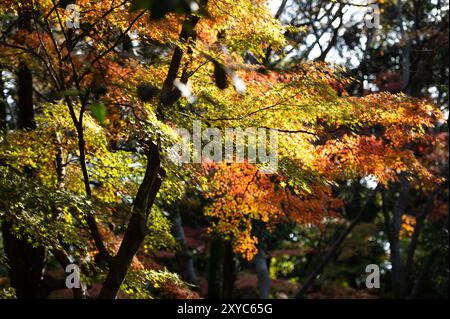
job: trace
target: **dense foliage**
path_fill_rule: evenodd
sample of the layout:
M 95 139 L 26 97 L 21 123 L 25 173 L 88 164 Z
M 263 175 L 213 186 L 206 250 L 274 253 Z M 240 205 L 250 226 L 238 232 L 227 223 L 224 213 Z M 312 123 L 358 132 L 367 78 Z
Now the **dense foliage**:
M 377 1 L 382 13 L 380 29 L 371 29 L 362 23 L 344 24 L 354 6 L 343 1 L 280 1 L 274 15 L 265 0 L 93 1 L 6 1 L 0 4 L 0 219 L 2 226 L 1 274 L 8 278 L 0 297 L 39 298 L 55 297 L 94 298 L 180 298 L 253 296 L 258 291 L 260 297 L 436 297 L 448 296 L 448 244 L 448 41 L 448 1 Z M 277 154 L 277 169 L 268 172 L 264 162 L 239 158 L 238 153 L 219 163 L 202 158 L 181 164 L 174 159 L 173 145 L 180 142 L 179 128 L 191 130 L 195 124 L 225 132 L 230 128 L 244 130 L 248 141 L 256 140 L 254 127 L 277 133 L 277 145 L 257 136 L 258 142 Z M 382 288 L 374 292 L 365 289 L 365 265 L 378 264 L 382 271 Z M 67 291 L 63 271 L 71 262 L 80 266 L 83 286 Z M 79 10 L 79 27 L 67 24 L 73 17 L 65 6 L 74 4 Z M 216 143 L 220 149 L 226 145 L 225 136 Z M 252 284 L 254 267 L 259 282 Z M 203 142 L 212 141 L 203 134 Z M 431 52 L 427 60 L 423 52 Z

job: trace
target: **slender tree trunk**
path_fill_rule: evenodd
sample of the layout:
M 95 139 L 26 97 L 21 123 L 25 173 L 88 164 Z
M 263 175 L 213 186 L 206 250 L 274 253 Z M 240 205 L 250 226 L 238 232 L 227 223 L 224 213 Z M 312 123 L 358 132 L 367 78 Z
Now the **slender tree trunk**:
M 173 234 L 176 241 L 178 242 L 180 250 L 176 254 L 179 270 L 183 279 L 187 282 L 196 285 L 198 284 L 198 279 L 196 274 L 191 251 L 189 249 L 186 242 L 186 239 L 183 227 L 182 222 L 181 216 L 178 210 L 174 213 L 173 222 Z
M 228 240 L 223 244 L 225 245 L 224 250 L 224 264 L 223 287 L 223 297 L 226 299 L 231 299 L 233 296 L 234 283 L 236 278 L 234 260 L 234 254 L 232 244 L 232 242 Z
M 4 94 L 4 86 L 2 70 L 0 70 L 0 131 L 6 131 L 7 129 L 7 111 L 6 113 L 7 106 Z
M 24 129 L 34 129 L 36 125 L 35 126 L 33 103 L 33 85 L 32 74 L 29 68 L 25 65 L 21 65 L 17 74 L 18 82 L 18 101 L 19 123 L 19 128 Z
M 359 96 L 363 96 L 364 92 L 364 83 L 366 79 L 365 80 L 368 71 L 367 68 L 368 63 L 367 63 L 370 58 L 370 51 L 372 47 L 372 40 L 373 42 L 374 33 L 373 29 L 369 28 L 367 30 L 367 36 L 366 47 L 364 51 L 363 57 L 359 68 L 361 73 L 360 80 L 358 86 L 358 94 Z
M 401 40 L 405 44 L 400 56 L 402 77 L 402 91 L 411 96 L 411 62 L 412 40 L 409 34 L 405 31 L 405 27 L 403 19 L 403 0 L 397 0 L 397 10 L 399 27 L 401 35 Z
M 361 220 L 365 212 L 372 201 L 376 194 L 376 189 L 369 194 L 364 208 L 361 208 L 358 214 L 354 218 L 350 224 L 341 235 L 333 244 L 328 251 L 328 252 L 311 275 L 308 276 L 303 285 L 297 294 L 296 298 L 303 298 L 303 296 L 311 285 L 314 283 L 317 278 L 317 276 L 321 274 L 324 268 L 331 260 L 341 245 L 354 228 Z
M 400 238 L 400 234 L 402 222 L 402 215 L 405 211 L 409 198 L 409 183 L 404 175 L 399 177 L 400 183 L 400 191 L 399 196 L 394 206 L 393 213 L 393 217 L 389 227 L 391 228 L 392 235 L 390 245 L 391 256 L 392 272 L 392 284 L 394 297 L 400 298 L 404 295 L 405 289 L 405 277 L 404 266 L 401 259 L 402 254 Z
M 406 297 L 408 294 L 408 289 L 412 287 L 412 280 L 411 275 L 413 271 L 414 261 L 415 254 L 419 240 L 420 235 L 423 229 L 426 217 L 431 209 L 436 191 L 428 195 L 425 203 L 419 214 L 416 218 L 416 223 L 412 237 L 408 249 L 407 257 L 405 265 L 403 289 L 402 293 L 402 297 Z
M 219 237 L 215 236 L 211 239 L 210 246 L 210 252 L 208 272 L 208 299 L 223 299 L 223 289 L 224 267 L 224 252 L 225 248 L 224 241 Z
M 264 251 L 260 246 L 258 252 L 255 257 L 253 261 L 256 269 L 258 279 L 259 299 L 269 299 L 270 285 L 271 280 L 270 279 L 269 271 L 266 260 Z
M 363 215 L 363 210 L 361 210 L 359 214 L 355 217 L 351 223 L 337 240 L 333 244 L 328 252 L 316 268 L 313 273 L 308 276 L 300 290 L 297 295 L 297 298 L 303 298 L 303 296 L 306 292 L 309 287 L 314 283 L 317 278 L 322 272 L 325 266 L 329 263 L 336 252 L 341 245 L 353 229 L 360 221 Z
M 133 258 L 137 252 L 147 234 L 148 230 L 147 222 L 149 213 L 161 185 L 162 179 L 160 168 L 160 158 L 158 146 L 151 144 L 148 156 L 148 161 L 146 171 L 143 182 L 140 186 L 134 203 L 133 212 L 118 252 L 116 256 L 112 260 L 107 277 L 104 283 L 101 291 L 98 297 L 101 299 L 115 299 L 122 283 L 127 273 Z

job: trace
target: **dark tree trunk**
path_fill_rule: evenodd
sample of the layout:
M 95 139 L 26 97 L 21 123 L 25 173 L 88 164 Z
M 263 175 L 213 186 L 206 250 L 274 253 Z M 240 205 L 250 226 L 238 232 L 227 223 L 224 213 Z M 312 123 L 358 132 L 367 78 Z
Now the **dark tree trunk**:
M 182 219 L 180 214 L 177 209 L 173 217 L 173 234 L 175 238 L 179 245 L 179 251 L 177 251 L 176 257 L 180 273 L 182 277 L 186 282 L 196 285 L 198 284 L 198 279 L 196 274 L 191 251 L 189 249 L 186 242 L 186 239 L 182 223 Z
M 372 202 L 375 196 L 377 191 L 375 190 L 368 195 L 365 206 L 360 209 L 358 214 L 354 218 L 350 224 L 340 236 L 333 244 L 330 248 L 327 253 L 321 261 L 313 272 L 308 276 L 303 285 L 297 294 L 296 298 L 302 298 L 310 286 L 314 283 L 317 278 L 322 272 L 325 267 L 331 260 L 341 245 L 354 228 L 361 220 L 368 208 L 368 207 Z
M 12 224 L 8 221 L 4 221 L 2 227 L 3 238 L 5 249 L 5 253 L 8 259 L 9 265 L 9 275 L 11 279 L 11 285 L 16 291 L 17 298 L 38 298 L 39 285 L 44 271 L 46 252 L 45 247 L 33 247 L 27 242 L 27 238 L 18 239 L 11 231 Z M 23 96 L 19 95 L 19 119 L 21 129 L 34 129 L 34 116 L 32 94 L 32 88 L 31 73 L 26 67 L 19 71 L 19 76 L 23 75 L 25 79 L 19 78 L 19 94 L 23 94 Z M 30 169 L 27 173 L 32 178 L 33 173 Z
M 409 183 L 406 176 L 402 175 L 399 177 L 400 185 L 399 195 L 395 203 L 393 210 L 393 216 L 391 221 L 385 202 L 386 198 L 383 195 L 383 210 L 385 221 L 386 232 L 387 232 L 390 245 L 390 255 L 392 268 L 391 278 L 394 298 L 400 298 L 404 295 L 405 289 L 405 279 L 404 266 L 402 262 L 402 253 L 400 239 L 400 233 L 402 222 L 402 215 L 406 208 L 409 197 Z
M 438 250 L 433 250 L 427 258 L 424 266 L 419 274 L 415 284 L 410 294 L 407 298 L 409 299 L 413 299 L 418 297 L 422 288 L 423 285 L 432 265 L 434 260 L 437 256 L 438 254 Z
M 46 255 L 46 251 L 44 247 L 33 247 L 27 242 L 27 238 L 17 239 L 11 230 L 12 222 L 3 220 L 2 229 L 5 253 L 8 259 L 9 265 L 9 274 L 11 281 L 11 285 L 16 291 L 17 298 L 39 298 L 39 289 L 44 271 Z M 33 101 L 33 87 L 32 74 L 29 68 L 22 63 L 17 74 L 18 96 L 18 109 L 19 129 L 31 130 L 35 128 Z M 20 20 L 20 25 L 22 29 L 31 30 L 30 11 L 24 8 Z M 32 179 L 33 173 L 31 169 L 27 172 Z
M 233 295 L 234 284 L 235 280 L 234 255 L 231 241 L 225 240 L 217 236 L 216 236 L 211 239 L 210 246 L 210 251 L 208 271 L 208 299 L 231 299 Z
M 270 278 L 269 271 L 266 260 L 264 250 L 259 246 L 258 252 L 254 258 L 253 262 L 255 266 L 258 280 L 259 298 L 262 299 L 268 299 L 270 290 L 270 282 L 271 282 Z
M 2 75 L 2 71 L 0 69 L 0 131 L 6 131 L 7 129 L 7 107 L 6 100 L 4 94 L 4 84 Z
M 415 257 L 415 254 L 419 240 L 420 235 L 424 227 L 425 219 L 432 207 L 435 192 L 427 196 L 427 199 L 424 205 L 419 214 L 416 218 L 416 224 L 414 230 L 408 250 L 405 267 L 404 276 L 404 281 L 403 286 L 402 297 L 407 297 L 408 291 L 412 286 L 413 279 L 411 275 L 412 275 Z
M 45 260 L 45 249 L 41 247 L 37 248 L 34 248 L 23 239 L 17 239 L 11 232 L 11 226 L 10 222 L 4 221 L 2 224 L 2 231 L 5 255 L 8 257 L 9 274 L 11 285 L 16 290 L 16 296 L 20 299 L 38 299 L 41 280 L 43 275 Z
M 33 87 L 32 74 L 28 67 L 22 64 L 17 74 L 18 82 L 18 97 L 19 129 L 34 129 L 35 125 L 33 103 Z
M 210 251 L 208 273 L 208 299 L 222 299 L 223 297 L 224 264 L 224 254 L 225 248 L 224 241 L 220 238 L 215 236 L 211 239 L 210 246 Z
M 224 264 L 223 287 L 223 297 L 230 300 L 233 296 L 234 283 L 236 278 L 235 269 L 234 258 L 234 254 L 232 245 L 232 241 L 225 241 L 224 254 Z
M 118 292 L 131 264 L 132 260 L 142 243 L 148 231 L 147 221 L 149 213 L 161 185 L 162 178 L 160 170 L 160 159 L 158 146 L 152 144 L 149 151 L 147 167 L 143 181 L 139 188 L 135 201 L 133 209 L 133 213 L 131 217 L 117 255 L 112 260 L 107 277 L 104 283 L 101 291 L 98 297 L 102 299 L 112 299 L 116 298 Z
M 303 296 L 311 285 L 314 283 L 317 278 L 322 272 L 325 267 L 330 261 L 341 245 L 353 229 L 359 222 L 364 214 L 362 210 L 354 219 L 351 223 L 338 239 L 332 245 L 328 252 L 313 272 L 313 273 L 308 276 L 300 290 L 297 295 L 297 298 L 303 298 Z

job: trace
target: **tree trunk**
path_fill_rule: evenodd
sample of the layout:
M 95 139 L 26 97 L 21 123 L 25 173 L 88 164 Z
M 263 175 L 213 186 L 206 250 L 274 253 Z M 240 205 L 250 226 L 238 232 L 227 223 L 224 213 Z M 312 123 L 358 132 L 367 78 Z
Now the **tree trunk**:
M 394 206 L 392 221 L 389 226 L 392 232 L 392 235 L 390 241 L 390 246 L 392 270 L 392 284 L 394 297 L 400 298 L 404 295 L 405 289 L 404 266 L 401 259 L 402 252 L 401 249 L 400 234 L 402 222 L 402 215 L 405 211 L 409 197 L 409 183 L 404 175 L 399 177 L 400 183 L 400 194 Z
M 303 296 L 307 290 L 316 280 L 318 275 L 320 275 L 324 268 L 330 261 L 340 246 L 344 241 L 353 229 L 360 221 L 363 215 L 363 210 L 361 210 L 359 214 L 355 217 L 351 223 L 343 233 L 333 244 L 328 252 L 311 275 L 308 276 L 296 297 L 299 298 L 303 298 Z
M 438 254 L 438 250 L 433 250 L 427 258 L 425 264 L 422 269 L 410 294 L 410 295 L 406 298 L 411 299 L 417 298 L 423 285 L 435 258 L 436 258 Z
M 16 296 L 20 299 L 34 299 L 38 298 L 39 289 L 44 270 L 45 258 L 45 249 L 41 247 L 37 248 L 34 248 L 23 239 L 18 239 L 12 234 L 11 230 L 12 224 L 7 221 L 3 221 L 2 226 L 3 241 L 5 254 L 8 258 L 9 274 L 11 285 L 16 290 Z
M 27 238 L 17 239 L 11 230 L 12 222 L 3 220 L 2 229 L 5 253 L 8 259 L 9 265 L 9 276 L 11 280 L 11 286 L 16 290 L 16 294 L 18 298 L 34 299 L 38 297 L 39 288 L 44 270 L 46 255 L 46 251 L 44 247 L 33 247 L 27 242 Z M 19 129 L 35 129 L 33 101 L 33 82 L 31 70 L 22 62 L 17 73 Z M 31 12 L 29 7 L 23 7 L 19 20 L 21 29 L 31 30 Z M 31 168 L 28 172 L 31 179 L 33 174 Z
M 147 223 L 148 215 L 161 185 L 162 180 L 162 176 L 158 176 L 160 173 L 160 157 L 158 146 L 151 144 L 148 156 L 148 161 L 144 179 L 140 186 L 134 203 L 133 212 L 118 252 L 111 262 L 108 274 L 98 298 L 103 299 L 115 299 L 122 283 L 130 267 L 132 260 L 142 243 L 148 231 Z
M 180 248 L 176 255 L 176 258 L 178 263 L 179 271 L 182 277 L 186 282 L 196 285 L 198 285 L 198 279 L 196 274 L 191 251 L 189 249 L 186 242 L 186 239 L 183 227 L 182 222 L 181 216 L 178 210 L 174 213 L 173 222 L 173 233 L 174 237 L 178 243 Z
M 333 244 L 328 251 L 328 252 L 311 275 L 307 277 L 304 284 L 299 291 L 296 298 L 303 298 L 303 296 L 306 292 L 309 287 L 314 283 L 320 273 L 321 274 L 325 266 L 329 263 L 336 252 L 347 237 L 351 232 L 356 225 L 360 222 L 365 212 L 370 204 L 374 198 L 376 194 L 376 189 L 368 195 L 366 202 L 365 207 L 360 209 L 359 213 L 354 218 L 350 224 L 342 234 Z
M 219 237 L 215 236 L 211 239 L 210 246 L 210 252 L 208 274 L 208 299 L 223 299 L 223 289 L 224 267 L 224 241 Z
M 233 296 L 234 283 L 236 278 L 234 260 L 234 254 L 232 244 L 232 242 L 228 240 L 223 244 L 225 245 L 224 250 L 224 264 L 223 287 L 223 297 L 226 299 L 231 299 Z
M 9 222 L 3 221 L 2 230 L 5 249 L 5 253 L 9 262 L 9 275 L 11 279 L 11 286 L 16 289 L 17 298 L 37 298 L 38 287 L 44 270 L 45 262 L 46 252 L 44 247 L 33 247 L 28 243 L 26 238 L 18 239 L 12 234 L 11 229 L 13 225 Z M 18 105 L 19 111 L 19 121 L 20 129 L 33 129 L 35 126 L 32 93 L 32 76 L 30 71 L 27 67 L 22 66 L 18 73 L 18 83 L 19 101 Z M 33 173 L 30 168 L 27 173 L 29 178 L 33 178 Z
M 7 113 L 6 111 L 7 107 L 6 100 L 4 94 L 4 84 L 2 75 L 2 71 L 0 69 L 0 131 L 6 131 L 7 129 Z
M 270 278 L 269 271 L 266 260 L 264 250 L 259 246 L 258 252 L 254 258 L 253 262 L 254 262 L 257 274 L 258 281 L 259 297 L 261 299 L 268 299 L 270 290 Z
M 154 143 L 150 143 L 147 156 L 148 160 L 146 172 L 142 183 L 139 188 L 135 201 L 133 209 L 133 213 L 118 252 L 111 262 L 108 274 L 98 298 L 105 299 L 111 299 L 115 298 L 126 275 L 131 264 L 133 258 L 143 241 L 147 233 L 147 224 L 148 214 L 153 204 L 161 185 L 163 176 L 157 176 L 165 174 L 160 167 L 160 154 L 158 146 Z M 167 75 L 163 85 L 157 109 L 157 119 L 164 122 L 164 109 L 170 107 L 176 100 L 179 96 L 179 90 L 173 90 L 173 82 L 176 78 L 179 70 L 184 52 L 180 46 L 177 46 L 174 51 Z M 181 42 L 185 42 L 190 38 L 195 38 L 195 33 L 194 29 L 200 18 L 196 16 L 188 16 L 185 20 L 182 27 L 179 38 Z
M 427 196 L 427 200 L 416 218 L 416 223 L 412 237 L 409 246 L 405 265 L 403 289 L 402 293 L 402 297 L 406 297 L 408 293 L 407 292 L 410 287 L 412 287 L 412 280 L 411 275 L 413 270 L 415 254 L 419 240 L 420 235 L 423 229 L 426 217 L 431 209 L 436 191 Z
M 35 125 L 33 103 L 33 85 L 32 76 L 31 72 L 27 66 L 21 65 L 17 74 L 18 82 L 18 95 L 19 129 L 34 129 Z

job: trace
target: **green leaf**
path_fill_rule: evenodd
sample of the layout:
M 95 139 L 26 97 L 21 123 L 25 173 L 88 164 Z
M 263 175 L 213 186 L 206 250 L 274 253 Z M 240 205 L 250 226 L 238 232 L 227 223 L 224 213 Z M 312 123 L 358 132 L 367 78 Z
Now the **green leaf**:
M 93 117 L 97 119 L 101 124 L 103 124 L 107 113 L 107 110 L 103 103 L 96 101 L 91 104 L 91 110 Z

